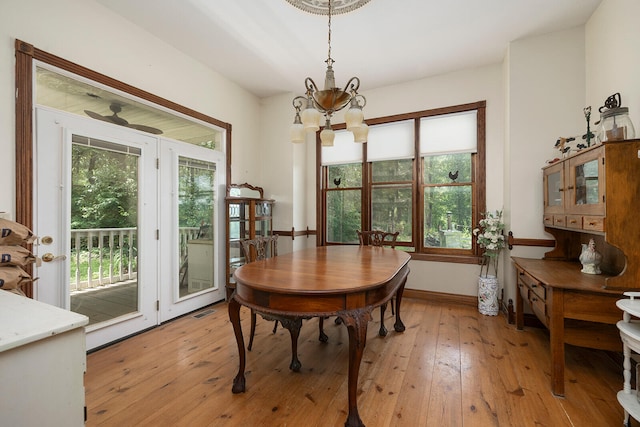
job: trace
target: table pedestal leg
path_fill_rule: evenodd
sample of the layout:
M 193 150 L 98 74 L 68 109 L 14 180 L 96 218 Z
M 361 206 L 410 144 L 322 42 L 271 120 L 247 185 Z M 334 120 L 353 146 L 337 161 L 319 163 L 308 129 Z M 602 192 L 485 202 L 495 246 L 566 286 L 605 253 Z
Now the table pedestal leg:
M 396 320 L 394 326 L 396 332 L 405 332 L 405 326 L 401 319 L 400 310 L 401 304 L 404 288 L 406 281 L 406 277 L 405 280 L 399 288 L 396 294 L 396 310 L 395 308 L 396 316 Z
M 292 359 L 289 368 L 295 372 L 299 372 L 301 368 L 301 363 L 298 358 L 297 353 L 297 343 L 302 323 L 302 318 L 286 318 L 284 319 L 280 319 L 280 321 L 285 328 L 290 332 L 291 339 L 291 343 Z
M 344 427 L 365 427 L 359 416 L 357 405 L 357 393 L 359 370 L 364 349 L 366 344 L 367 324 L 371 318 L 371 314 L 370 310 L 356 310 L 358 311 L 339 314 L 340 318 L 347 327 L 349 338 L 349 361 L 348 384 L 348 416 Z
M 228 311 L 230 320 L 233 326 L 239 353 L 239 369 L 237 374 L 233 381 L 232 393 L 240 393 L 245 392 L 245 375 L 244 377 L 246 358 L 245 349 L 240 320 L 240 308 L 241 306 L 235 299 L 231 298 L 228 305 Z

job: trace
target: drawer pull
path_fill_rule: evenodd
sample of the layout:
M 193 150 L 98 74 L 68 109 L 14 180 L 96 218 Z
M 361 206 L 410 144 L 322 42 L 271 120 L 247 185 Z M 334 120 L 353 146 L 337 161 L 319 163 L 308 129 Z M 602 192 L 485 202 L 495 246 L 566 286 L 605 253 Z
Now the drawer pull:
M 592 221 L 588 223 L 591 227 L 592 226 L 596 225 L 596 222 Z
M 571 224 L 575 224 L 578 222 L 574 219 L 573 219 L 571 220 L 570 221 Z
M 536 288 L 537 286 L 537 284 L 533 283 L 531 285 L 532 288 Z
M 575 186 L 571 185 L 567 187 L 567 190 L 572 190 L 575 188 L 573 187 Z
M 535 297 L 533 297 L 532 300 L 532 302 L 536 302 L 539 300 Z
M 556 222 L 561 223 L 562 221 L 562 219 L 556 219 Z

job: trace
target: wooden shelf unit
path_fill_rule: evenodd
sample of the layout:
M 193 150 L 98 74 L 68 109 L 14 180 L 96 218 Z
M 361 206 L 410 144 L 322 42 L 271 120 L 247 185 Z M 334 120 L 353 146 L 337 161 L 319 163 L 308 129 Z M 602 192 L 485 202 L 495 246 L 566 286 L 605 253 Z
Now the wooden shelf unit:
M 254 239 L 258 236 L 269 236 L 273 233 L 272 222 L 272 214 L 275 201 L 264 197 L 262 188 L 245 183 L 243 184 L 232 184 L 227 188 L 226 207 L 226 295 L 227 301 L 235 288 L 235 281 L 232 274 L 237 268 L 246 263 L 240 242 L 243 239 Z
M 583 150 L 558 162 L 543 168 L 544 192 L 544 223 L 546 231 L 556 238 L 556 247 L 545 255 L 545 259 L 578 260 L 582 243 L 587 243 L 591 238 L 595 239 L 597 250 L 603 254 L 602 270 L 610 274 L 605 281 L 605 288 L 623 290 L 640 289 L 640 222 L 633 218 L 640 209 L 640 139 L 623 141 L 607 142 Z
M 621 351 L 623 346 L 615 329 L 620 313 L 615 304 L 625 290 L 640 290 L 640 222 L 634 218 L 640 207 L 640 140 L 628 140 L 600 144 L 586 149 L 543 168 L 544 202 L 544 229 L 555 237 L 556 244 L 554 249 L 546 253 L 543 260 L 512 257 L 517 273 L 516 311 L 516 327 L 523 329 L 525 302 L 550 333 L 551 371 L 552 392 L 557 395 L 564 396 L 564 345 L 569 344 L 598 349 Z M 593 238 L 597 249 L 604 257 L 600 266 L 603 275 L 583 274 L 578 260 L 583 244 L 587 244 Z

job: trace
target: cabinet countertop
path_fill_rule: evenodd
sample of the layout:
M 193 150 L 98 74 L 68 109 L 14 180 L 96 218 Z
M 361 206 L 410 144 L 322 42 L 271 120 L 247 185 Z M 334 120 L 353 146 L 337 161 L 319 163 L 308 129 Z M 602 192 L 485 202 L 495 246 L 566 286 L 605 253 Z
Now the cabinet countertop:
M 6 351 L 19 346 L 84 326 L 88 324 L 88 317 L 25 297 L 20 296 L 6 291 L 0 291 L 0 340 L 0 352 Z
M 577 262 L 554 260 L 522 258 L 520 257 L 512 257 L 512 261 L 528 273 L 546 285 L 557 288 L 573 290 L 587 291 L 601 293 L 622 295 L 623 290 L 611 290 L 605 288 L 605 279 L 613 276 L 606 274 L 593 275 L 580 272 L 581 264 Z

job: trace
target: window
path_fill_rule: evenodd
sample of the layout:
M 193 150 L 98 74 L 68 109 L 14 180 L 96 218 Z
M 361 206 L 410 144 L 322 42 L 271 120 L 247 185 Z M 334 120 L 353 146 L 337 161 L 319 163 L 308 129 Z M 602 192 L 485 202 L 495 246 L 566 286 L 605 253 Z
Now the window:
M 390 232 L 399 231 L 397 247 L 414 252 L 414 258 L 458 262 L 477 262 L 478 251 L 471 233 L 485 208 L 484 124 L 485 120 L 485 101 L 475 103 L 384 118 L 367 120 L 370 128 L 368 142 L 362 145 L 354 143 L 351 133 L 336 129 L 336 141 L 333 147 L 322 147 L 320 151 L 321 232 L 320 239 L 322 244 L 349 244 L 358 242 L 356 229 L 378 229 Z

